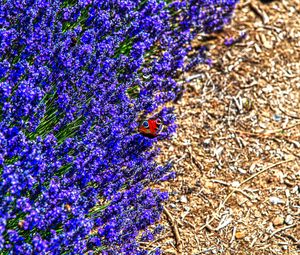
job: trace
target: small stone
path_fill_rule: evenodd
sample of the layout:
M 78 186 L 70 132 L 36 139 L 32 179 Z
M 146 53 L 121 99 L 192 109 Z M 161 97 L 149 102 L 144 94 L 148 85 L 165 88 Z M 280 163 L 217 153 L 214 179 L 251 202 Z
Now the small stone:
M 232 187 L 237 188 L 241 185 L 240 184 L 238 181 L 233 181 L 231 184 Z
M 186 196 L 181 196 L 180 198 L 180 202 L 183 203 L 187 203 L 188 201 Z
M 174 203 L 170 203 L 169 206 L 174 209 L 176 208 L 176 205 Z
M 273 116 L 274 120 L 277 122 L 279 122 L 281 120 L 281 116 L 276 114 L 274 115 Z
M 185 211 L 189 212 L 190 211 L 190 207 L 186 206 L 184 206 Z
M 257 125 L 260 125 L 258 126 L 264 129 L 268 128 L 267 127 L 267 124 L 262 122 L 261 122 Z
M 262 51 L 258 44 L 254 44 L 255 50 L 257 53 L 261 53 Z
M 275 231 L 275 230 L 274 226 L 272 222 L 269 222 L 268 228 L 267 226 L 266 229 L 265 229 L 267 233 L 271 233 Z
M 256 167 L 256 163 L 254 163 L 250 166 L 249 171 L 250 173 L 254 173 L 254 171 Z
M 247 236 L 243 239 L 247 242 L 251 242 L 249 241 L 251 240 L 249 236 Z
M 272 221 L 274 226 L 278 226 L 283 224 L 284 222 L 284 218 L 280 216 L 276 216 L 273 220 L 274 221 Z
M 286 220 L 284 220 L 287 225 L 292 225 L 293 223 L 293 217 L 291 215 L 287 215 L 285 219 Z
M 242 231 L 238 231 L 240 232 L 236 232 L 235 237 L 237 239 L 244 239 L 242 238 L 246 237 L 246 232 Z
M 280 204 L 284 203 L 285 202 L 281 199 L 277 197 L 273 197 L 273 196 L 269 198 L 270 203 L 275 204 L 273 205 Z
M 209 149 L 211 141 L 209 140 L 211 139 L 206 139 L 203 141 L 203 145 L 204 149 Z
M 271 85 L 269 84 L 261 90 L 265 93 L 272 93 L 274 89 L 275 88 Z
M 246 174 L 247 172 L 247 171 L 241 168 L 238 168 L 238 171 L 242 174 Z

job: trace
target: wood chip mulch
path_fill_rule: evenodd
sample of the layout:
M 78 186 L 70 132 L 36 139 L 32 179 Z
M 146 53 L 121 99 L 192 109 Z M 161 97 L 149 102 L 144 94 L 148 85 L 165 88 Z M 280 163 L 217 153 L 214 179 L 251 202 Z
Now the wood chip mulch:
M 191 255 L 206 254 L 289 254 L 293 255 L 300 254 L 300 4 L 299 0 L 274 0 L 267 4 L 257 0 L 243 1 L 238 5 L 232 22 L 221 32 L 207 38 L 200 35 L 194 42 L 194 46 L 206 44 L 210 49 L 210 57 L 214 63 L 210 66 L 201 65 L 180 78 L 186 90 L 182 99 L 175 105 L 178 118 L 178 128 L 176 137 L 162 144 L 162 150 L 160 160 L 164 162 L 171 158 L 176 162 L 174 168 L 177 173 L 176 179 L 162 184 L 158 187 L 171 193 L 170 200 L 166 205 L 161 222 L 166 228 L 154 242 L 148 244 L 149 250 L 160 246 L 166 255 L 177 254 Z M 230 47 L 224 46 L 224 41 L 231 37 L 238 38 L 243 31 L 247 34 L 246 38 Z

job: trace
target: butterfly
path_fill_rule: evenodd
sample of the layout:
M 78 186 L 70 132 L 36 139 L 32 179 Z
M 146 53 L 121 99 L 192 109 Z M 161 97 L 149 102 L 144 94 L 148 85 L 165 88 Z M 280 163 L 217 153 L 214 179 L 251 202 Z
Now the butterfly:
M 146 137 L 150 138 L 154 138 L 157 137 L 162 130 L 163 129 L 163 125 L 161 119 L 159 118 L 149 118 L 149 119 L 141 121 L 139 126 L 138 129 L 139 133 Z

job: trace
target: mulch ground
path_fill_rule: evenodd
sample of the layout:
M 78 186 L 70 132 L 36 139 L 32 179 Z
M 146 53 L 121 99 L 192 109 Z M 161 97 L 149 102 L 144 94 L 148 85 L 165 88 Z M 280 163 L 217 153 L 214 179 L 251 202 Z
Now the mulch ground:
M 160 246 L 166 255 L 177 254 L 191 255 L 204 254 L 300 254 L 300 60 L 300 0 L 269 1 L 268 5 L 257 0 L 243 1 L 238 5 L 232 22 L 220 33 L 207 37 L 200 35 L 194 42 L 195 47 L 205 44 L 210 47 L 210 57 L 214 63 L 210 66 L 200 65 L 190 73 L 186 73 L 180 78 L 186 90 L 182 99 L 175 104 L 178 121 L 177 135 L 172 139 L 163 143 L 160 161 L 166 161 L 171 158 L 175 161 L 174 169 L 177 173 L 176 179 L 162 184 L 159 188 L 169 191 L 171 195 L 160 223 L 166 227 L 161 236 L 147 246 L 150 250 Z M 246 32 L 246 38 L 230 47 L 224 46 L 224 40 L 231 37 L 238 38 L 241 32 Z

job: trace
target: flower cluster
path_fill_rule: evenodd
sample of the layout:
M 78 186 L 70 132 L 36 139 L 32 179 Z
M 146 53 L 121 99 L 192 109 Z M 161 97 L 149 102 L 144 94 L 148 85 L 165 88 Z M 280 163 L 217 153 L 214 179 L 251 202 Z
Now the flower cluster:
M 1 2 L 0 9 L 0 246 L 1 254 L 148 254 L 139 247 L 139 237 L 150 240 L 160 228 L 152 232 L 146 229 L 159 219 L 163 202 L 167 197 L 166 193 L 149 188 L 149 183 L 162 181 L 172 176 L 170 162 L 163 166 L 157 165 L 154 160 L 159 151 L 152 147 L 157 140 L 167 138 L 175 129 L 172 109 L 161 107 L 167 102 L 174 99 L 179 89 L 174 79 L 179 71 L 185 68 L 184 60 L 189 50 L 189 43 L 199 31 L 207 33 L 220 30 L 229 20 L 237 0 L 192 0 L 178 1 L 156 0 L 64 0 L 9 0 Z M 149 139 L 136 132 L 140 118 L 151 115 L 159 116 L 166 127 L 158 138 Z M 202 51 L 198 58 L 205 58 Z

